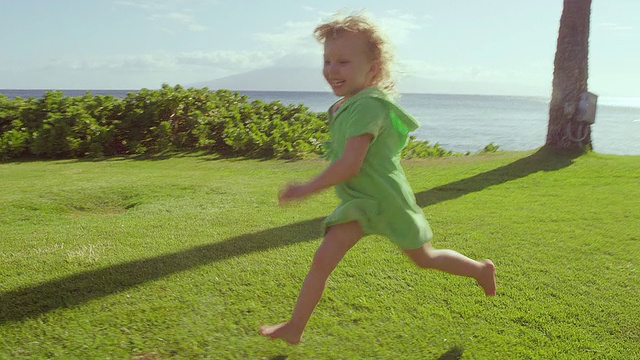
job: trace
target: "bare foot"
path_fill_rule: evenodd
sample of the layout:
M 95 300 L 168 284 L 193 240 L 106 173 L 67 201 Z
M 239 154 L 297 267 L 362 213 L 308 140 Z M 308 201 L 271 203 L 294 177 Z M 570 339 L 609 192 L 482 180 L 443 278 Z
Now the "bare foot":
M 480 275 L 477 279 L 478 284 L 483 288 L 487 296 L 492 296 L 496 294 L 495 266 L 492 261 L 487 259 L 482 262 L 484 266 Z
M 293 326 L 287 322 L 276 325 L 271 326 L 267 325 L 262 326 L 259 330 L 260 334 L 264 336 L 268 337 L 272 339 L 281 339 L 290 344 L 295 345 L 299 344 L 301 340 L 302 333 L 293 328 Z

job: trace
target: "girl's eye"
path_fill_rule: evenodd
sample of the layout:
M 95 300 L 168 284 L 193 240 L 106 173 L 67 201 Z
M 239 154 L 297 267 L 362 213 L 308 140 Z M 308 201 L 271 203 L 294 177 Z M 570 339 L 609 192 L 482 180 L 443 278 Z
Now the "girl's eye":
M 335 61 L 325 60 L 324 62 L 324 66 L 339 65 L 345 65 L 350 63 L 350 61 L 348 60 L 341 60 Z

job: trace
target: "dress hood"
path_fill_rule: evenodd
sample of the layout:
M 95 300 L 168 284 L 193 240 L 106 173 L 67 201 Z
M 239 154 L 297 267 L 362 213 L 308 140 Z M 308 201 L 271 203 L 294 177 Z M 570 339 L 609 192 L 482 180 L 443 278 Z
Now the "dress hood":
M 340 107 L 337 112 L 329 117 L 332 119 L 336 117 L 341 112 L 360 99 L 367 97 L 371 97 L 379 100 L 383 102 L 388 110 L 394 128 L 405 136 L 409 133 L 417 129 L 420 125 L 412 116 L 407 113 L 391 99 L 389 97 L 385 92 L 378 88 L 374 87 L 369 87 L 359 92 L 344 102 Z

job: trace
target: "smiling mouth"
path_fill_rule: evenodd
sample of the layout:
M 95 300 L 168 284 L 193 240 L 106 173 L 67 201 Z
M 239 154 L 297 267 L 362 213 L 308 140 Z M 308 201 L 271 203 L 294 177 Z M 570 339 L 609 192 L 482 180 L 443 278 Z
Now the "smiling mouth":
M 344 85 L 344 81 L 332 81 L 330 82 L 331 86 L 336 87 L 338 87 L 342 85 L 343 83 Z

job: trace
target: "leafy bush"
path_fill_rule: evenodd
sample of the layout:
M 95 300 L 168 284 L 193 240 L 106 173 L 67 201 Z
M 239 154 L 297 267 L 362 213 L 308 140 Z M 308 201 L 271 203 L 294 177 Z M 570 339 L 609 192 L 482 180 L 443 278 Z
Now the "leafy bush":
M 2 136 L 0 138 L 0 155 L 3 160 L 12 158 L 19 157 L 24 154 L 27 149 L 27 132 L 18 130 L 20 127 L 20 122 L 16 120 L 16 128 L 2 133 Z
M 431 145 L 429 141 L 423 141 L 417 140 L 415 136 L 410 136 L 407 144 L 403 150 L 401 156 L 406 159 L 415 158 L 437 157 L 469 155 L 469 153 L 462 154 L 458 152 L 449 151 L 443 148 L 437 142 L 435 145 Z
M 498 151 L 499 147 L 500 146 L 493 144 L 495 143 L 491 143 L 487 145 L 479 152 L 482 153 L 494 153 Z
M 322 144 L 328 137 L 326 123 L 326 115 L 314 114 L 302 105 L 291 105 L 287 107 L 277 101 L 268 104 L 258 100 L 249 104 L 244 103 L 233 116 L 226 117 L 226 127 L 223 133 L 224 142 L 236 152 L 255 157 L 299 158 L 307 154 L 322 154 Z
M 0 159 L 7 160 L 28 156 L 40 158 L 92 158 L 117 155 L 151 154 L 169 151 L 205 150 L 232 156 L 297 159 L 316 154 L 322 154 L 324 150 L 322 144 L 328 140 L 327 114 L 310 112 L 303 104 L 286 106 L 278 101 L 268 103 L 258 100 L 249 102 L 247 96 L 226 90 L 210 91 L 206 89 L 185 89 L 178 85 L 171 87 L 164 83 L 159 90 L 142 89 L 123 98 L 87 94 L 79 97 L 65 97 L 61 91 L 47 91 L 42 98 L 17 98 L 10 100 L 0 94 Z M 428 141 L 418 141 L 412 136 L 402 154 L 405 158 L 460 155 L 444 149 L 438 144 L 430 145 Z
M 23 156 L 28 150 L 28 132 L 21 120 L 19 109 L 23 106 L 20 98 L 14 101 L 12 101 L 0 94 L 0 160 L 6 160 Z

